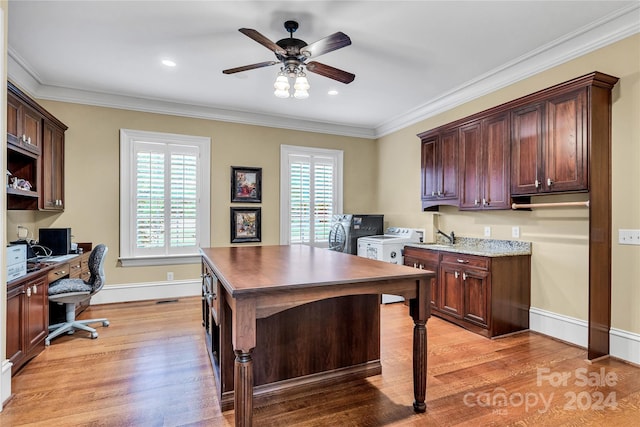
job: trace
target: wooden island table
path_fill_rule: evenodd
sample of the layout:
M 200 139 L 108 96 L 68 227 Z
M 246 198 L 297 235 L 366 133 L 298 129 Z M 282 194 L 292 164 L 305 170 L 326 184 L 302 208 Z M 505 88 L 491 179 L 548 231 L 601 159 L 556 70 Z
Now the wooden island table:
M 380 297 L 382 293 L 404 296 L 409 303 L 409 312 L 413 319 L 413 351 L 414 411 L 425 412 L 427 356 L 426 322 L 430 314 L 429 300 L 432 272 L 302 245 L 201 248 L 203 287 L 203 323 L 222 410 L 234 407 L 236 426 L 251 426 L 254 401 L 306 389 L 311 385 L 326 386 L 350 379 L 361 378 L 381 373 L 380 354 Z

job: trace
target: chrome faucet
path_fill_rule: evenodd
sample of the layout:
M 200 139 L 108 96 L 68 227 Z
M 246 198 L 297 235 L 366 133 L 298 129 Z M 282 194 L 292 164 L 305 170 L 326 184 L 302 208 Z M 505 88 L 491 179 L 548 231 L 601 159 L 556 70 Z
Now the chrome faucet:
M 447 234 L 438 229 L 437 228 L 437 233 L 445 237 L 449 240 L 452 245 L 455 244 L 455 235 L 453 231 L 452 231 L 450 235 Z

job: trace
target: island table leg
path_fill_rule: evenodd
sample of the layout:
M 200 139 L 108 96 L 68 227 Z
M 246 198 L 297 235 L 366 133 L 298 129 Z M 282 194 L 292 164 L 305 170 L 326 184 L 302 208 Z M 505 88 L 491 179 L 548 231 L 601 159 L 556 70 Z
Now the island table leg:
M 234 378 L 234 397 L 235 425 L 238 427 L 252 427 L 253 403 L 253 361 L 250 352 L 235 351 Z
M 415 412 L 421 413 L 426 411 L 426 394 L 427 350 L 426 320 L 424 321 L 415 321 L 413 335 L 413 365 L 414 401 L 413 406 Z

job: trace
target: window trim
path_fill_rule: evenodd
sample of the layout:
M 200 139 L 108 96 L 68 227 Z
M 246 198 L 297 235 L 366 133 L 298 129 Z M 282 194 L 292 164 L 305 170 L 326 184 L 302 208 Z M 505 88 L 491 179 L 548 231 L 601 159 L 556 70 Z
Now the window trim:
M 120 129 L 120 254 L 119 261 L 123 267 L 134 266 L 150 266 L 180 264 L 194 264 L 202 261 L 198 248 L 192 253 L 168 255 L 152 255 L 142 256 L 133 254 L 133 230 L 135 222 L 135 214 L 133 210 L 135 206 L 133 186 L 134 176 L 132 169 L 135 165 L 134 147 L 136 141 L 168 143 L 179 145 L 197 146 L 200 154 L 199 171 L 198 181 L 201 186 L 199 190 L 198 235 L 199 247 L 208 247 L 210 243 L 210 218 L 211 214 L 210 193 L 210 168 L 211 158 L 210 153 L 211 141 L 210 137 L 205 137 L 124 129 Z
M 342 150 L 286 145 L 281 145 L 280 168 L 280 244 L 286 245 L 290 244 L 290 205 L 289 190 L 290 186 L 289 175 L 289 159 L 290 155 L 300 155 L 329 157 L 333 158 L 336 165 L 335 184 L 336 190 L 335 201 L 336 199 L 335 213 L 341 213 L 343 209 L 343 161 L 344 153 Z M 308 244 L 313 245 L 312 241 Z

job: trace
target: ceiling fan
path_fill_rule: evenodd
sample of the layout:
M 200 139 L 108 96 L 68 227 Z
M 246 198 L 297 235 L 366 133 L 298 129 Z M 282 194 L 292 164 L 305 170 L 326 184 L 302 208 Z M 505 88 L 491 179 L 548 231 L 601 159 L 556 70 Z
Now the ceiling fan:
M 282 64 L 281 74 L 289 77 L 304 76 L 303 67 L 312 72 L 346 84 L 350 83 L 355 79 L 355 75 L 345 71 L 316 61 L 306 62 L 310 58 L 318 56 L 351 45 L 351 40 L 347 35 L 341 32 L 337 32 L 313 43 L 309 44 L 302 40 L 293 37 L 293 33 L 298 29 L 299 24 L 295 21 L 286 21 L 283 26 L 290 34 L 290 38 L 284 38 L 275 43 L 254 29 L 240 28 L 239 31 L 274 52 L 278 61 L 269 61 L 223 70 L 223 74 L 231 74 L 278 64 Z

